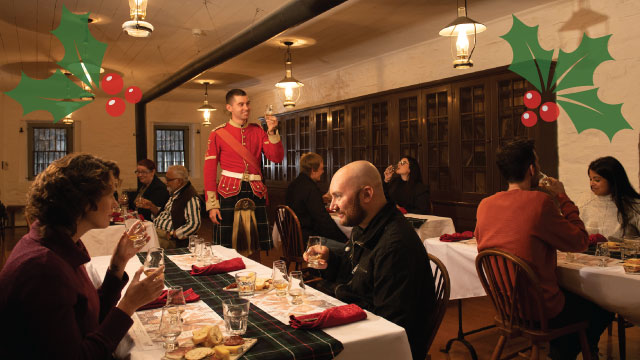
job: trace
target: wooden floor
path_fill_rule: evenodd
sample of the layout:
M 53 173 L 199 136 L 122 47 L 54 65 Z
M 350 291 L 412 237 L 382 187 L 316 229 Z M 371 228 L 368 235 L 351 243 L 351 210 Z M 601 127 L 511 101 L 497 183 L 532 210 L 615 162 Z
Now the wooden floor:
M 442 324 L 431 348 L 430 355 L 433 360 L 444 359 L 472 359 L 464 346 L 458 342 L 454 343 L 449 354 L 444 354 L 439 350 L 445 347 L 448 340 L 457 336 L 458 330 L 458 321 L 456 301 L 451 301 L 449 305 Z M 494 313 L 490 300 L 486 297 L 466 299 L 463 302 L 464 331 L 468 331 L 491 324 Z M 479 359 L 489 359 L 499 336 L 497 330 L 492 329 L 471 335 L 466 338 L 476 350 Z M 605 331 L 600 340 L 600 359 L 614 360 L 619 358 L 617 330 L 614 325 L 613 335 L 609 337 Z M 626 328 L 627 354 L 627 360 L 640 360 L 640 328 L 636 327 Z M 6 241 L 4 247 L 0 253 L 0 270 L 14 245 L 27 231 L 26 226 L 6 229 Z M 262 253 L 262 263 L 270 267 L 273 260 L 279 259 L 280 253 L 272 251 L 268 254 Z M 522 341 L 514 342 L 505 349 L 505 354 L 525 345 Z M 209 228 L 203 228 L 201 233 L 209 238 L 211 233 Z

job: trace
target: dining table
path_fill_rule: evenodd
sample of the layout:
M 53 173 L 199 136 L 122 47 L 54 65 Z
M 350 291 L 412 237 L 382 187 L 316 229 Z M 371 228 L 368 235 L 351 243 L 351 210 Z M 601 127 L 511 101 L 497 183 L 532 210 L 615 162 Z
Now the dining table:
M 85 233 L 81 238 L 82 241 L 91 257 L 109 255 L 113 254 L 115 248 L 120 238 L 125 231 L 125 224 L 115 224 L 102 229 L 93 229 Z M 143 223 L 146 233 L 149 234 L 150 240 L 140 251 L 146 251 L 151 248 L 155 247 L 159 247 L 159 242 L 156 230 L 152 222 L 148 221 L 144 221 Z
M 242 358 L 247 359 L 382 359 L 390 358 L 409 359 L 411 354 L 407 337 L 403 328 L 366 310 L 366 319 L 348 324 L 317 330 L 302 330 L 292 328 L 289 324 L 289 315 L 302 315 L 314 313 L 336 306 L 345 305 L 341 301 L 307 286 L 301 305 L 293 305 L 288 297 L 278 297 L 273 290 L 259 293 L 250 298 L 251 306 L 246 337 L 258 339 L 256 343 Z M 184 326 L 181 341 L 189 341 L 195 325 L 218 324 L 224 330 L 221 301 L 238 295 L 234 292 L 224 291 L 224 287 L 235 281 L 233 276 L 237 271 L 213 275 L 193 276 L 188 271 L 197 259 L 184 248 L 165 251 L 165 286 L 180 285 L 184 290 L 191 289 L 201 297 L 199 301 L 187 304 L 186 310 L 183 314 Z M 164 353 L 157 331 L 161 309 L 137 311 L 133 316 L 134 324 L 116 352 L 117 357 L 136 359 L 159 359 Z M 240 257 L 247 268 L 241 271 L 255 271 L 258 278 L 271 278 L 272 269 L 238 254 L 235 250 L 213 245 L 214 255 L 221 261 Z M 86 268 L 97 287 L 109 264 L 109 256 L 92 257 Z M 139 253 L 138 257 L 131 258 L 125 269 L 131 276 L 141 265 L 145 253 Z

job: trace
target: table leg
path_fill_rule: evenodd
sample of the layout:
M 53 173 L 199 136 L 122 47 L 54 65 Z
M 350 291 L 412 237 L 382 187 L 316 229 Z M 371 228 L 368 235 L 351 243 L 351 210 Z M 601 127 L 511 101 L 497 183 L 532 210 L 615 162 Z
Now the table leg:
M 450 350 L 454 342 L 457 341 L 464 345 L 468 350 L 473 360 L 477 360 L 478 358 L 474 348 L 465 338 L 466 335 L 470 335 L 479 332 L 495 327 L 495 325 L 490 325 L 466 332 L 463 331 L 462 324 L 462 299 L 457 299 L 458 309 L 458 325 L 459 323 L 458 332 L 458 336 L 447 341 L 446 348 L 439 350 L 444 353 L 449 353 Z

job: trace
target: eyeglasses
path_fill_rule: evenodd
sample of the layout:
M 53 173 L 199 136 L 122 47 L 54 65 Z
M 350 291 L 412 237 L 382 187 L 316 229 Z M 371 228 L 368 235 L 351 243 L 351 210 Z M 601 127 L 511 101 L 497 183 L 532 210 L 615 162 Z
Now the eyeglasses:
M 136 170 L 133 172 L 137 175 L 146 175 L 152 173 L 149 171 L 142 171 Z
M 404 160 L 400 161 L 397 163 L 402 166 L 403 165 L 407 165 L 408 163 L 408 161 Z

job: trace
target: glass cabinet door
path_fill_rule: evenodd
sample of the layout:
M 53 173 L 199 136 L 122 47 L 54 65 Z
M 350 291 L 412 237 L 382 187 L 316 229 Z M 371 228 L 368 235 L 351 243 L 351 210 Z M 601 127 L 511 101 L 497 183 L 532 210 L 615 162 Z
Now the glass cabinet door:
M 315 152 L 321 156 L 326 164 L 329 164 L 328 153 L 328 111 L 318 111 L 314 113 L 315 136 Z M 320 182 L 327 182 L 327 171 L 323 174 Z
M 446 88 L 427 90 L 424 95 L 425 103 L 426 142 L 427 151 L 426 172 L 427 176 L 426 183 L 428 183 L 432 192 L 437 191 L 451 191 L 451 186 L 452 178 L 450 166 L 449 129 L 450 114 L 449 101 L 449 97 L 450 90 Z
M 382 101 L 380 102 L 374 102 L 371 104 L 372 134 L 372 162 L 378 169 L 382 173 L 390 163 L 389 154 L 388 116 L 388 101 Z
M 417 160 L 421 164 L 421 158 L 419 152 L 419 126 L 418 103 L 418 96 L 410 96 L 412 97 L 399 98 L 398 111 L 400 143 L 400 152 L 401 156 L 410 156 Z
M 365 105 L 352 105 L 350 108 L 351 132 L 351 161 L 362 160 L 368 160 L 367 151 L 367 134 L 366 130 L 368 126 L 366 116 L 366 110 Z
M 345 115 L 345 109 L 332 109 L 331 114 L 331 146 L 330 148 L 331 160 L 330 164 L 331 168 L 329 172 L 331 177 L 338 169 L 346 164 L 346 138 Z
M 484 83 L 477 83 L 471 85 L 458 87 L 456 90 L 458 98 L 457 108 L 460 120 L 460 154 L 461 159 L 460 163 L 462 174 L 462 181 L 461 185 L 463 193 L 468 193 L 485 194 L 489 191 L 488 186 L 489 170 L 487 156 L 489 145 L 490 128 L 487 123 L 487 118 L 488 106 L 486 106 L 486 87 Z

